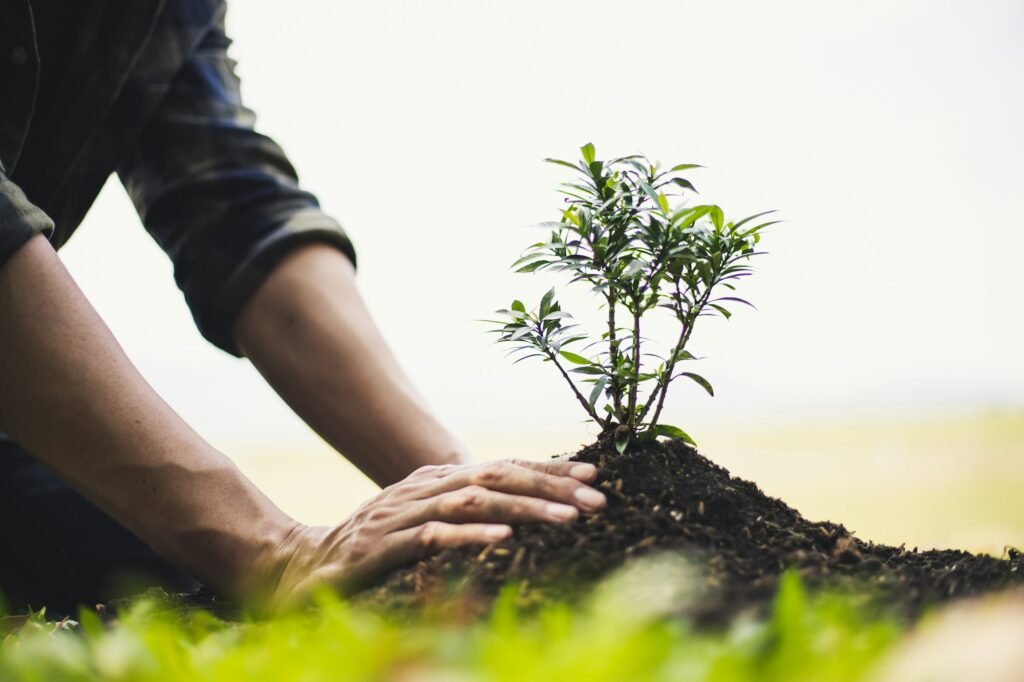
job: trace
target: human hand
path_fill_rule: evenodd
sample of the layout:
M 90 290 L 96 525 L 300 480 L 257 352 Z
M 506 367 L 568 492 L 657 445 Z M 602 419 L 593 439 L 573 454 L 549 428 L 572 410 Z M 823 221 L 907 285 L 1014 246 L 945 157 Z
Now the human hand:
M 336 527 L 299 526 L 281 546 L 274 573 L 280 576 L 272 590 L 271 607 L 278 607 L 299 601 L 318 586 L 327 585 L 346 591 L 354 590 L 388 570 L 452 547 L 498 542 L 511 536 L 510 523 L 543 521 L 561 523 L 574 521 L 580 513 L 600 510 L 606 503 L 604 495 L 586 484 L 596 479 L 597 469 L 591 464 L 567 461 L 537 462 L 501 460 L 482 464 L 426 466 L 368 500 L 350 517 Z

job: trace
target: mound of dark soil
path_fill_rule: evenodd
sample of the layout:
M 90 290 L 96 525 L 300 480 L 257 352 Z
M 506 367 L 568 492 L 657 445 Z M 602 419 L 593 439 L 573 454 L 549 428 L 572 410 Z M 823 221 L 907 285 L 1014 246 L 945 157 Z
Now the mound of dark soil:
M 620 456 L 609 443 L 598 443 L 582 449 L 573 459 L 593 463 L 599 467 L 598 487 L 608 495 L 609 505 L 600 513 L 583 517 L 569 525 L 539 524 L 518 526 L 510 540 L 485 548 L 450 550 L 394 573 L 359 597 L 359 601 L 401 607 L 436 606 L 439 600 L 461 604 L 460 609 L 482 610 L 506 583 L 518 580 L 525 588 L 519 593 L 529 600 L 573 598 L 632 557 L 663 550 L 683 550 L 701 566 L 703 584 L 686 615 L 703 625 L 723 624 L 742 611 L 764 609 L 770 602 L 782 572 L 794 568 L 811 587 L 851 588 L 891 607 L 904 616 L 913 618 L 933 603 L 1024 584 L 1024 558 L 1011 549 L 1008 560 L 951 550 L 920 551 L 862 542 L 835 523 L 809 521 L 781 501 L 765 495 L 752 483 L 736 478 L 683 443 L 670 441 L 642 444 Z

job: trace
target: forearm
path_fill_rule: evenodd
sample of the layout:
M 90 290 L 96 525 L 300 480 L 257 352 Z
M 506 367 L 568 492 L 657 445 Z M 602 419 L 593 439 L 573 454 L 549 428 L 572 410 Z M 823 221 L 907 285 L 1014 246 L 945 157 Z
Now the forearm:
M 265 557 L 296 525 L 243 477 L 231 461 L 202 440 L 147 386 L 72 280 L 45 239 L 38 236 L 23 246 L 0 271 L 0 427 L 29 449 L 69 483 L 175 563 L 217 589 L 235 593 L 260 586 L 247 584 L 253 563 Z
M 381 486 L 396 482 L 423 465 L 462 461 L 466 456 L 456 439 L 434 418 L 398 364 L 372 320 L 356 288 L 354 268 L 345 256 L 327 245 L 310 245 L 293 252 L 279 265 L 242 310 L 234 326 L 237 345 L 296 412 L 324 438 Z

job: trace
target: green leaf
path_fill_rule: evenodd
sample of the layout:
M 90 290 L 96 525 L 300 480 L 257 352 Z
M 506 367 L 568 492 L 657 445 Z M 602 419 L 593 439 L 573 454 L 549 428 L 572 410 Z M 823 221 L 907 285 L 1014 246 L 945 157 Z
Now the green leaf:
M 748 229 L 738 235 L 740 238 L 755 234 L 762 229 L 769 226 L 779 223 L 783 221 L 771 221 L 769 222 L 763 223 L 756 226 Z
M 547 358 L 543 354 L 537 353 L 526 355 L 514 361 L 511 365 L 515 365 L 524 360 L 530 358 L 536 357 Z
M 585 161 L 588 165 L 593 163 L 595 159 L 595 148 L 592 143 L 588 143 L 581 147 L 581 152 Z
M 531 273 L 556 261 L 538 260 L 527 264 L 515 270 L 516 273 Z
M 776 210 L 769 210 L 749 216 L 734 224 L 733 229 L 737 229 L 748 222 L 755 219 L 768 214 L 776 212 Z
M 630 261 L 624 269 L 621 275 L 624 278 L 631 278 L 636 276 L 643 272 L 645 264 L 643 260 L 637 258 Z
M 533 252 L 523 256 L 512 263 L 511 268 L 517 268 L 533 260 L 546 258 L 548 254 L 541 252 Z
M 727 320 L 731 318 L 732 313 L 722 306 L 714 303 L 709 303 L 708 305 L 716 310 Z
M 691 182 L 683 178 L 675 178 L 671 181 L 674 183 L 685 189 L 691 190 L 696 193 L 699 193 Z
M 667 197 L 663 194 L 659 193 L 657 196 L 658 204 L 662 210 L 667 214 L 670 210 L 670 206 Z
M 508 341 L 516 341 L 521 339 L 525 337 L 531 333 L 532 329 L 527 326 L 525 326 L 512 333 Z
M 695 168 L 704 168 L 703 166 L 695 164 L 679 164 L 671 168 L 669 172 L 675 172 L 687 170 Z
M 655 440 L 658 434 L 656 429 L 649 428 L 641 432 L 638 436 L 638 441 L 643 442 L 649 442 Z
M 588 375 L 606 375 L 606 371 L 602 368 L 593 364 L 589 364 L 585 366 L 581 366 L 571 369 L 571 372 Z M 566 351 L 562 351 L 563 354 Z
M 708 205 L 702 205 L 693 207 L 681 209 L 675 212 L 671 218 L 673 224 L 683 228 L 689 227 L 709 212 L 712 207 Z
M 541 318 L 545 317 L 551 310 L 551 304 L 555 295 L 555 289 L 551 288 L 548 292 L 545 293 L 541 300 L 539 310 L 539 314 Z
M 697 374 L 690 372 L 683 372 L 678 375 L 681 376 L 685 376 L 691 379 L 707 391 L 709 395 L 714 396 L 713 386 L 703 377 Z
M 655 191 L 649 184 L 645 182 L 641 182 L 639 185 L 642 191 L 650 197 L 654 202 L 658 203 L 658 195 Z
M 563 211 L 563 218 L 567 220 L 573 226 L 578 228 L 582 226 L 581 221 L 577 213 L 574 209 L 574 207 L 570 207 L 570 208 Z
M 518 300 L 514 300 L 511 305 L 511 309 L 518 312 L 525 313 L 525 307 L 523 303 Z
M 594 407 L 597 401 L 608 382 L 608 377 L 602 377 L 597 379 L 589 397 L 589 403 L 592 409 Z
M 658 424 L 653 429 L 657 434 L 683 441 L 691 445 L 696 446 L 696 442 L 683 430 L 675 426 L 664 424 Z
M 697 359 L 690 352 L 682 348 L 675 356 L 675 362 Z
M 544 160 L 545 162 L 563 166 L 567 167 L 576 171 L 581 170 L 576 166 L 566 161 L 552 158 L 545 158 Z
M 724 223 L 724 215 L 722 209 L 716 205 L 710 208 L 709 215 L 717 231 L 721 231 Z
M 631 434 L 629 430 L 625 429 L 617 432 L 615 436 L 614 444 L 615 448 L 620 455 L 624 453 L 629 444 Z
M 569 351 L 562 350 L 560 353 L 566 360 L 578 365 L 592 365 L 593 363 L 585 357 Z
M 756 306 L 744 299 L 737 297 L 725 296 L 727 297 L 720 297 L 715 299 L 711 302 L 728 301 L 740 303 L 748 306 L 756 310 L 757 310 Z
M 564 340 L 560 342 L 562 346 L 563 346 L 583 340 L 585 340 L 589 337 L 583 336 L 574 336 Z

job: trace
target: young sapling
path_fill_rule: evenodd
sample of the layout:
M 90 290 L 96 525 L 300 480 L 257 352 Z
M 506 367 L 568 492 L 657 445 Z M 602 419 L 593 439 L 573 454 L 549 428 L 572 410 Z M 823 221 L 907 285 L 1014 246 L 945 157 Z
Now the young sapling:
M 529 311 L 519 299 L 498 312 L 500 320 L 492 320 L 500 342 L 512 344 L 516 362 L 536 356 L 555 366 L 588 416 L 602 428 L 602 435 L 614 434 L 615 447 L 622 453 L 631 441 L 652 439 L 662 435 L 693 443 L 693 439 L 680 428 L 659 422 L 671 383 L 684 376 L 714 396 L 712 385 L 703 376 L 684 368 L 696 358 L 686 349 L 698 319 L 707 316 L 731 317 L 731 304 L 753 305 L 733 294 L 736 282 L 753 272 L 748 260 L 765 252 L 757 250 L 762 229 L 779 221 L 758 222 L 769 210 L 735 222 L 727 221 L 720 206 L 712 204 L 687 205 L 698 190 L 682 174 L 702 166 L 684 163 L 665 169 L 640 154 L 598 161 L 592 143 L 581 147 L 582 159 L 575 164 L 557 159 L 544 160 L 572 170 L 576 177 L 560 186 L 566 204 L 559 220 L 539 224 L 550 234 L 546 240 L 532 244 L 512 266 L 517 272 L 553 271 L 567 274 L 569 284 L 584 283 L 600 299 L 605 327 L 597 340 L 584 333 L 557 301 L 554 288 L 545 293 L 537 307 Z M 648 341 L 640 334 L 644 320 L 656 309 L 668 310 L 678 326 L 674 341 L 664 354 L 650 352 Z

